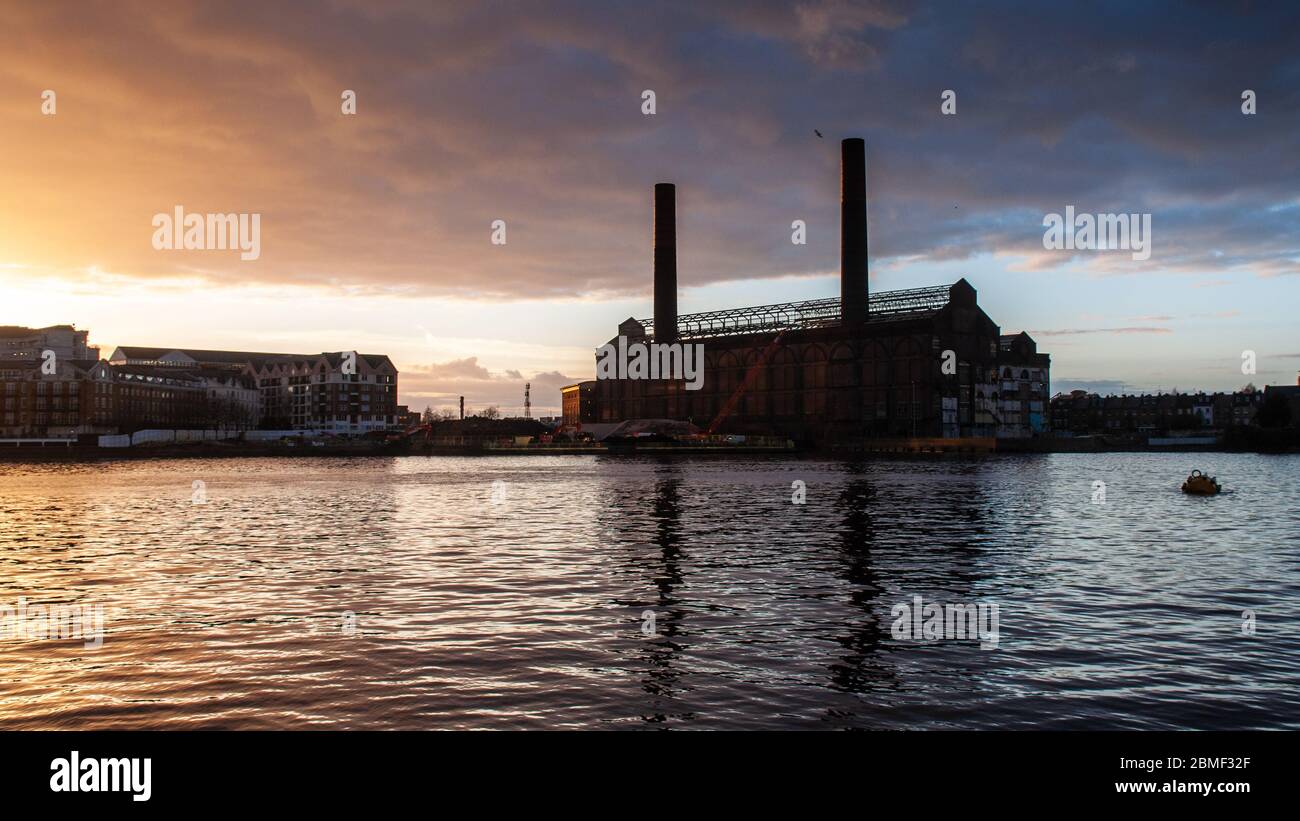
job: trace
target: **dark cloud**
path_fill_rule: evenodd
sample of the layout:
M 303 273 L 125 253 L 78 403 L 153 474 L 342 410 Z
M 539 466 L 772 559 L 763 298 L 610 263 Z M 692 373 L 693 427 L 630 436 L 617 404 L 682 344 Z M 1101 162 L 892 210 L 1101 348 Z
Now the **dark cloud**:
M 11 196 L 0 204 L 0 218 L 19 217 L 33 255 L 136 277 L 197 275 L 223 282 L 292 283 L 489 297 L 584 295 L 648 290 L 650 186 L 665 179 L 679 182 L 680 270 L 684 285 L 835 270 L 838 261 L 837 138 L 861 134 L 868 142 L 872 260 L 946 261 L 990 253 L 1024 254 L 1029 268 L 1048 269 L 1079 259 L 1102 273 L 1246 271 L 1265 276 L 1300 273 L 1300 28 L 1293 5 L 1148 3 L 923 5 L 914 3 L 568 2 L 516 5 L 341 1 L 317 4 L 246 2 L 9 4 L 0 10 L 0 109 L 10 147 L 0 157 Z M 179 259 L 147 248 L 149 216 L 180 201 L 196 208 L 263 212 L 264 253 L 255 265 L 215 254 Z M 1041 217 L 1069 205 L 1084 213 L 1152 213 L 1152 257 L 1043 250 Z M 33 102 L 47 86 L 60 90 L 60 115 L 42 120 Z M 357 90 L 358 116 L 340 117 L 339 93 Z M 789 243 L 791 220 L 808 222 L 808 246 Z M 489 223 L 507 220 L 508 244 L 489 244 Z M 940 93 L 957 91 L 957 115 L 940 114 Z M 640 114 L 643 89 L 657 92 L 658 114 Z M 1240 113 L 1241 91 L 1258 94 L 1258 114 Z M 69 213 L 89 215 L 70 229 Z

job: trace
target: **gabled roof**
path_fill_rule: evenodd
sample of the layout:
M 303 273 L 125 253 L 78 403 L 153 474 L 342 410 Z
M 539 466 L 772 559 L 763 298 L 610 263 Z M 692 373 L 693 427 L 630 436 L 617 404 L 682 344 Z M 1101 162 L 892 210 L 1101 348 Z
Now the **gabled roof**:
M 385 365 L 392 366 L 392 363 L 386 355 L 366 354 L 357 352 L 357 356 L 368 364 L 371 368 L 380 368 Z M 311 358 L 314 360 L 321 357 L 325 358 L 331 367 L 338 367 L 342 364 L 344 357 L 348 352 L 338 351 L 340 352 L 323 352 Z
M 343 363 L 345 354 L 352 352 L 324 352 L 313 355 L 273 355 L 255 365 L 259 370 L 277 366 L 315 368 L 322 360 L 332 369 L 340 367 Z M 391 368 L 396 372 L 396 368 L 387 355 L 357 353 L 358 358 L 374 369 Z

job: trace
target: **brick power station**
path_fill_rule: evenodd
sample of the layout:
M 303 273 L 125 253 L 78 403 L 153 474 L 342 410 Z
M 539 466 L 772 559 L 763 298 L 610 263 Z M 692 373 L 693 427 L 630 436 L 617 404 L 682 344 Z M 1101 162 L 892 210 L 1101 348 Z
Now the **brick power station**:
M 654 319 L 626 319 L 617 330 L 629 342 L 678 342 L 704 345 L 704 387 L 691 391 L 679 380 L 604 379 L 595 383 L 595 415 L 601 423 L 650 418 L 685 420 L 717 433 L 777 435 L 813 445 L 898 437 L 1026 437 L 1046 428 L 1050 360 L 1026 333 L 1002 336 L 998 325 L 979 307 L 976 290 L 964 278 L 947 286 L 869 293 L 864 140 L 850 137 L 841 143 L 841 295 L 835 298 L 678 315 L 677 298 L 675 185 L 661 182 L 654 187 Z

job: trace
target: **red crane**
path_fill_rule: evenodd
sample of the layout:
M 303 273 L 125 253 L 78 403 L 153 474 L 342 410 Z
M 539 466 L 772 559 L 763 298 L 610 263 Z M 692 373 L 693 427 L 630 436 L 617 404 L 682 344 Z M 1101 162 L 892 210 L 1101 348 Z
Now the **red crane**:
M 719 412 L 707 428 L 706 435 L 713 435 L 724 419 L 732 413 L 738 401 L 756 377 L 759 372 L 766 364 L 771 355 L 779 345 L 786 331 L 780 331 L 764 349 L 755 363 L 750 366 L 740 384 L 723 405 Z

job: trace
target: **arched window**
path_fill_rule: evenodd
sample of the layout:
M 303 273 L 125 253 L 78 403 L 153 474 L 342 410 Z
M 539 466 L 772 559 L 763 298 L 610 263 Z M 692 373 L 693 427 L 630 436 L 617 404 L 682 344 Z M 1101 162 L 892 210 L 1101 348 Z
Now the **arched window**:
M 830 357 L 829 384 L 836 386 L 844 386 L 854 384 L 855 371 L 857 364 L 852 348 L 847 345 L 842 344 L 836 346 L 833 350 Z
M 816 344 L 805 349 L 803 354 L 804 388 L 824 389 L 826 382 L 826 351 Z
M 781 348 L 772 359 L 771 367 L 772 387 L 777 390 L 795 390 L 797 385 L 798 367 L 798 361 L 793 351 L 788 348 Z

